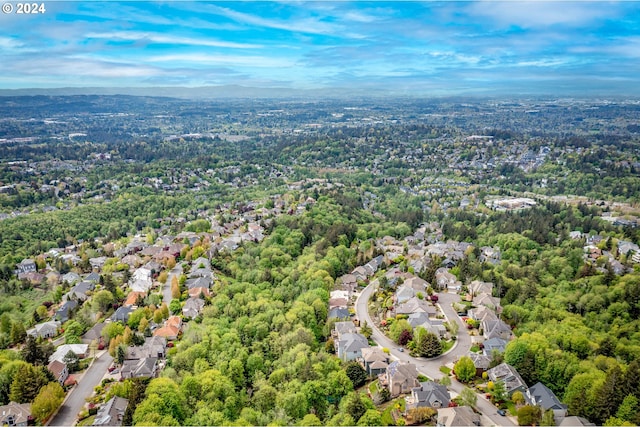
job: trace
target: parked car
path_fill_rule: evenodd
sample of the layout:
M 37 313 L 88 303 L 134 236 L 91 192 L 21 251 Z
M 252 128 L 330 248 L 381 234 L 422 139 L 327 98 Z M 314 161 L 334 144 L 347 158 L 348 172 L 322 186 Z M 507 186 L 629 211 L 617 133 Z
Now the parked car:
M 503 409 L 499 409 L 498 408 L 497 413 L 502 416 L 506 416 L 506 411 Z

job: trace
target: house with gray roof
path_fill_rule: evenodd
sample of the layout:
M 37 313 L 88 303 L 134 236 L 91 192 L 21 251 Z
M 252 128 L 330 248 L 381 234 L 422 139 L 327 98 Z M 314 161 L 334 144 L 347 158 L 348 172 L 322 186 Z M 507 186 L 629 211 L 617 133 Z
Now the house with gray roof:
M 117 396 L 114 396 L 99 408 L 94 420 L 92 426 L 122 426 L 124 414 L 128 406 L 128 400 Z
M 356 325 L 351 321 L 345 321 L 341 322 L 337 322 L 334 324 L 334 328 L 335 334 L 338 338 L 339 339 L 340 338 L 342 334 L 349 333 L 356 333 L 357 331 Z
M 503 382 L 505 386 L 505 392 L 511 397 L 516 391 L 520 391 L 525 395 L 528 387 L 522 378 L 514 367 L 506 363 L 503 363 L 487 371 L 488 377 L 492 382 Z
M 348 310 L 348 309 L 340 307 L 335 307 L 331 309 L 330 309 L 328 313 L 328 319 L 348 319 L 350 318 L 350 314 Z
M 485 318 L 481 323 L 481 328 L 482 328 L 485 339 L 489 339 L 496 338 L 506 340 L 510 340 L 513 336 L 513 334 L 510 326 L 503 321 L 499 319 L 493 320 L 488 320 Z
M 480 416 L 473 411 L 469 406 L 460 406 L 459 407 L 443 408 L 438 409 L 438 411 L 436 427 L 457 427 L 480 426 Z
M 493 352 L 496 351 L 500 354 L 504 353 L 506 349 L 507 341 L 503 339 L 499 338 L 491 338 L 484 341 L 483 344 L 483 353 L 485 356 L 492 357 Z
M 542 411 L 553 410 L 555 423 L 557 426 L 563 418 L 567 416 L 568 407 L 560 401 L 554 393 L 540 381 L 526 391 L 525 398 L 533 405 L 542 407 Z
M 27 403 L 21 404 L 14 402 L 10 402 L 6 405 L 0 406 L 0 424 L 8 426 L 27 426 L 29 421 L 31 418 L 31 404 Z
M 479 353 L 469 352 L 468 356 L 473 362 L 476 369 L 476 376 L 481 377 L 482 373 L 489 369 L 491 361 L 490 357 Z
M 144 357 L 146 358 L 139 359 L 125 360 L 122 365 L 120 372 L 121 379 L 132 378 L 152 378 L 156 376 L 158 369 L 158 358 L 154 357 Z
M 404 303 L 397 306 L 395 310 L 396 315 L 399 314 L 410 314 L 420 312 L 426 313 L 430 316 L 434 316 L 437 312 L 435 307 L 425 300 L 417 297 L 413 297 Z
M 361 350 L 362 356 L 363 367 L 367 373 L 371 376 L 376 376 L 385 373 L 389 363 L 389 355 L 383 351 L 378 347 L 370 347 L 368 348 L 364 348 Z
M 197 298 L 192 297 L 187 300 L 182 308 L 182 313 L 184 317 L 188 317 L 193 319 L 199 315 L 203 308 L 205 303 L 203 299 Z
M 585 418 L 576 416 L 570 416 L 564 418 L 557 426 L 564 427 L 571 427 L 590 426 L 594 426 L 596 425 Z
M 426 382 L 421 382 L 419 386 L 411 389 L 411 395 L 405 398 L 406 404 L 406 410 L 423 407 L 438 408 L 443 408 L 448 407 L 450 400 L 450 396 L 446 386 L 430 381 Z
M 35 327 L 26 331 L 28 336 L 32 336 L 36 338 L 42 338 L 46 339 L 48 338 L 52 338 L 58 335 L 58 331 L 61 326 L 61 321 L 49 321 L 35 325 Z
M 341 335 L 337 344 L 337 356 L 344 361 L 348 361 L 355 360 L 362 357 L 362 349 L 370 347 L 367 338 L 358 333 L 346 333 Z

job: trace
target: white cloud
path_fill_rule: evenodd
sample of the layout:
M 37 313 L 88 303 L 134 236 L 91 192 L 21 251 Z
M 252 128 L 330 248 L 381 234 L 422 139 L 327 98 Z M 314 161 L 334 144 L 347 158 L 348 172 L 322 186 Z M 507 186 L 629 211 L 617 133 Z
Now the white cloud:
M 261 56 L 222 55 L 217 55 L 195 53 L 191 54 L 174 54 L 150 56 L 144 61 L 152 63 L 164 63 L 168 62 L 181 63 L 188 62 L 206 65 L 212 64 L 234 66 L 246 66 L 272 68 L 285 67 L 290 67 L 296 64 L 294 62 L 286 59 Z
M 86 38 L 93 39 L 119 40 L 136 41 L 144 41 L 161 44 L 176 44 L 196 46 L 216 47 L 238 49 L 258 49 L 264 46 L 256 44 L 237 43 L 233 42 L 214 40 L 203 38 L 184 37 L 176 36 L 171 36 L 154 33 L 130 31 L 115 31 L 117 32 L 93 33 L 86 34 Z
M 611 3 L 583 1 L 570 2 L 564 1 L 502 1 L 485 0 L 470 3 L 467 12 L 474 16 L 492 20 L 489 24 L 494 23 L 504 27 L 517 26 L 523 28 L 549 27 L 557 25 L 573 27 L 581 27 L 597 21 L 602 21 L 617 14 L 617 10 Z

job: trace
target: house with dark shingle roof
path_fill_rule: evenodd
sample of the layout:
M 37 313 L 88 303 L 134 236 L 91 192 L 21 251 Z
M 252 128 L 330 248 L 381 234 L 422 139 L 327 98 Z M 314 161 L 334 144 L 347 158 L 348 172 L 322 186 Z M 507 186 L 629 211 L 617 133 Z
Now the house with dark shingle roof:
M 114 396 L 99 408 L 94 420 L 92 426 L 122 426 L 124 414 L 128 406 L 128 400 L 117 396 Z
M 450 396 L 446 386 L 430 381 L 426 382 L 421 382 L 419 386 L 411 389 L 411 395 L 406 397 L 406 410 L 423 407 L 438 408 L 448 407 L 450 400 Z
M 560 401 L 554 393 L 540 381 L 526 391 L 525 398 L 533 405 L 542 407 L 542 411 L 553 410 L 555 423 L 557 426 L 559 423 L 567 414 L 568 407 Z

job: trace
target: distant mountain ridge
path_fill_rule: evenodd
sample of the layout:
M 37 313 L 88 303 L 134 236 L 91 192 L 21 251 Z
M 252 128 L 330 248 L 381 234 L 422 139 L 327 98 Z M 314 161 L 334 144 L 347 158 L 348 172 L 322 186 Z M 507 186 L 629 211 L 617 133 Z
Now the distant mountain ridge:
M 181 87 L 79 87 L 45 88 L 0 89 L 0 96 L 25 96 L 44 95 L 57 96 L 80 95 L 120 95 L 164 97 L 191 99 L 238 98 L 302 98 L 335 97 L 340 98 L 358 96 L 365 96 L 370 97 L 392 95 L 389 91 L 381 90 L 341 88 L 323 89 L 259 88 L 236 85 L 227 85 L 225 86 Z

